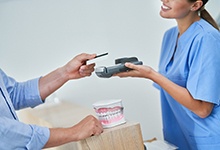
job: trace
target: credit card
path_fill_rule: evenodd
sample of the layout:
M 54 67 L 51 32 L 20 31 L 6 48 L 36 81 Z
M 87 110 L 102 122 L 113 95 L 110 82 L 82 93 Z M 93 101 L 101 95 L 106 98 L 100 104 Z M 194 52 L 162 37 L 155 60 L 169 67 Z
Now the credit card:
M 87 64 L 91 64 L 94 63 L 107 59 L 108 55 L 108 52 L 104 53 L 101 54 L 97 55 L 96 56 L 96 57 L 92 59 L 87 61 Z

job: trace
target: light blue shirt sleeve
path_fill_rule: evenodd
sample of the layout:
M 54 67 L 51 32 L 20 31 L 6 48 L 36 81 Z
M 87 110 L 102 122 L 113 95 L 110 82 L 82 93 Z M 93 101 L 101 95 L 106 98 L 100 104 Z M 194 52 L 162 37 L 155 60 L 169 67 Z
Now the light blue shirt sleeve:
M 41 150 L 44 146 L 48 140 L 49 138 L 50 133 L 48 128 L 34 125 L 28 125 L 20 122 L 16 120 L 11 119 L 4 117 L 1 116 L 0 119 L 0 138 L 1 136 L 0 145 L 0 149 L 3 150 Z
M 9 77 L 0 69 L 0 149 L 3 150 L 25 150 L 23 149 L 30 150 L 38 150 L 42 149 L 48 140 L 50 135 L 50 132 L 48 128 L 35 125 L 30 125 L 19 122 L 14 108 L 18 109 L 16 110 L 27 107 L 34 107 L 38 105 L 43 103 L 40 97 L 39 90 L 39 78 L 20 83 L 21 82 L 16 82 L 13 78 Z
M 12 78 L 8 76 L 2 71 L 1 72 L 2 82 L 4 82 L 5 89 L 5 93 L 8 93 L 9 97 L 7 97 L 7 99 L 11 99 L 11 101 L 15 109 L 16 110 L 17 110 L 28 107 L 34 107 L 38 105 L 43 103 L 43 102 L 40 96 L 39 89 L 39 78 L 37 78 L 23 82 L 18 82 L 16 81 Z

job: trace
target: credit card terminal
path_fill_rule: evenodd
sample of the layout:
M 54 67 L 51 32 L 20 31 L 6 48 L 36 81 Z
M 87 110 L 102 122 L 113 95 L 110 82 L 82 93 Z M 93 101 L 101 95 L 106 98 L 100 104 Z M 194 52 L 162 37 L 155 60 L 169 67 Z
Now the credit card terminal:
M 132 63 L 136 65 L 143 65 L 143 62 L 138 60 L 136 57 L 123 57 L 125 58 L 120 58 L 115 60 L 115 64 L 116 65 L 107 67 L 103 66 L 99 67 L 95 69 L 95 72 L 98 77 L 105 78 L 109 78 L 114 74 L 122 72 L 125 72 L 131 70 L 131 69 L 125 66 L 125 63 L 128 62 Z

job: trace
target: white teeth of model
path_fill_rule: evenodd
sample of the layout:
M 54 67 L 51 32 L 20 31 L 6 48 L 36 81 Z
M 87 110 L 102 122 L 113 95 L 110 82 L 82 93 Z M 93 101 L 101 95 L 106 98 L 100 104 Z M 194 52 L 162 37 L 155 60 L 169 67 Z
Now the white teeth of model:
M 111 113 L 112 112 L 107 112 L 107 117 L 109 117 Z
M 100 112 L 99 115 L 100 119 L 104 120 L 113 119 L 119 117 L 121 113 L 121 111 L 119 108 L 118 110 L 105 112 Z
M 103 118 L 104 114 L 102 113 L 101 112 L 99 116 L 102 120 L 104 117 Z

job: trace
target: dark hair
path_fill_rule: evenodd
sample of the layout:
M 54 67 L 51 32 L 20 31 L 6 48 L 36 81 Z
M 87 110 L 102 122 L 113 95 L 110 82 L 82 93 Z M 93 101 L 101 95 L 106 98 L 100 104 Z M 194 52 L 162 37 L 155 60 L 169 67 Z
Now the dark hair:
M 209 1 L 207 0 L 202 0 L 203 2 L 203 6 Z
M 208 22 L 215 28 L 218 30 L 219 30 L 219 27 L 215 20 L 213 18 L 205 8 L 205 4 L 209 1 L 207 0 L 202 0 L 203 4 L 201 8 L 198 10 L 200 14 L 200 17 L 207 21 Z M 187 0 L 190 2 L 196 2 L 196 0 Z

